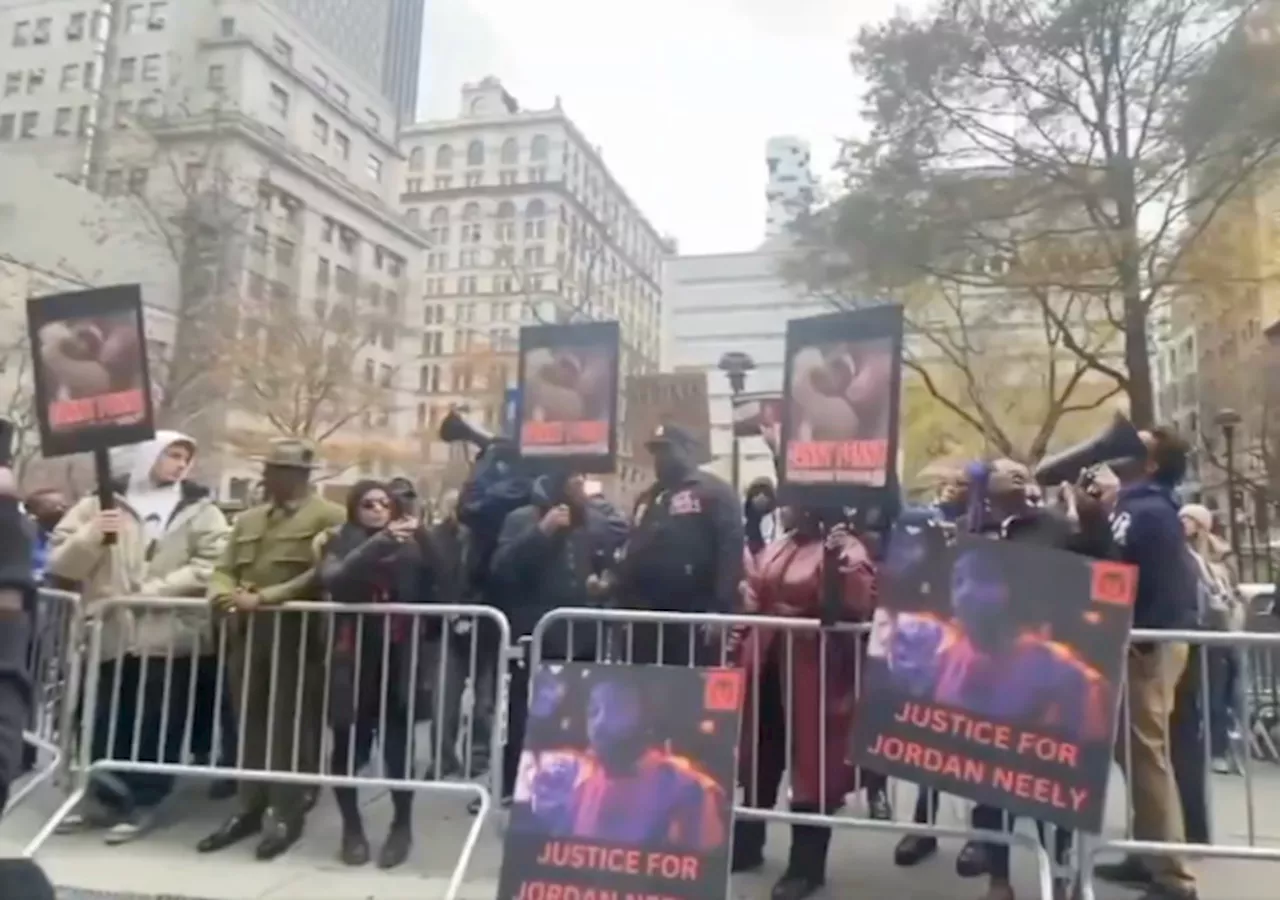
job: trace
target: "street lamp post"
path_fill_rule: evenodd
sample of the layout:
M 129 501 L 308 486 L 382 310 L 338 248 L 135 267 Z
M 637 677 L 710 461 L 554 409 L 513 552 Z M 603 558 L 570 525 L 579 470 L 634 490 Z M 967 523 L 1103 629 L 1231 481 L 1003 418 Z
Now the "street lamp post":
M 1235 430 L 1242 420 L 1241 415 L 1233 409 L 1225 408 L 1217 413 L 1214 420 L 1222 432 L 1225 446 L 1227 486 L 1228 491 L 1227 508 L 1229 535 L 1233 551 L 1239 564 L 1241 555 L 1237 501 L 1237 475 L 1235 463 Z
M 756 367 L 751 355 L 743 352 L 733 351 L 724 353 L 719 360 L 718 368 L 725 373 L 729 383 L 732 396 L 734 400 L 741 394 L 744 388 L 747 373 Z M 732 411 L 730 421 L 732 441 L 731 472 L 731 481 L 736 493 L 741 493 L 741 483 L 740 440 L 733 426 Z M 731 406 L 735 405 L 731 399 Z

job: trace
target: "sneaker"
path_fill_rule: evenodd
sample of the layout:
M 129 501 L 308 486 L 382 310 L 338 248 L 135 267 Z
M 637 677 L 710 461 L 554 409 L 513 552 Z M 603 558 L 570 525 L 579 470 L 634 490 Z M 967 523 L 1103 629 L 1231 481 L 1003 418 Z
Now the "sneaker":
M 92 800 L 86 800 L 79 809 L 66 816 L 57 826 L 54 833 L 58 835 L 75 834 L 111 828 L 122 820 L 122 815 L 118 812 L 111 810 Z
M 1138 900 L 1198 900 L 1199 894 L 1194 886 L 1151 884 Z
M 117 846 L 129 843 L 144 836 L 154 828 L 156 819 L 154 811 L 146 810 L 139 810 L 109 827 L 103 839 L 105 844 L 112 846 Z
M 1224 757 L 1214 757 L 1212 761 L 1212 771 L 1218 774 L 1230 774 L 1232 770 L 1229 761 Z
M 1118 863 L 1100 864 L 1095 867 L 1095 876 L 1102 880 L 1119 885 L 1142 888 L 1152 884 L 1152 877 L 1148 868 L 1139 860 L 1133 857 L 1127 857 Z

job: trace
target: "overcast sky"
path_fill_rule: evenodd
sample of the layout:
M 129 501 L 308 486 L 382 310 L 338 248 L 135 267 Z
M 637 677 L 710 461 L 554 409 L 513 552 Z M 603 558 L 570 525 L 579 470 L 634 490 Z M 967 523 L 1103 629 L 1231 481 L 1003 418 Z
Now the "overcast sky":
M 859 24 L 889 14 L 891 0 L 687 0 L 428 0 L 422 110 L 431 119 L 457 116 L 460 84 L 495 74 L 526 108 L 548 107 L 558 94 L 568 114 L 603 152 L 606 163 L 657 228 L 678 238 L 683 253 L 747 251 L 760 244 L 764 228 L 765 142 L 771 135 L 792 134 L 812 142 L 818 176 L 826 179 L 840 137 L 855 130 L 859 89 L 847 63 L 848 48 Z

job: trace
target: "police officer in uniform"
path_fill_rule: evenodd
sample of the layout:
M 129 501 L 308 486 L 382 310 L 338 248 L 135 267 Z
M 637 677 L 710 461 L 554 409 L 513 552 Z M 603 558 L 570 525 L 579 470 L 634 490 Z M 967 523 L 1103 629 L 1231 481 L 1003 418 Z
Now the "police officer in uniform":
M 731 613 L 736 611 L 743 572 L 744 539 L 741 506 L 733 488 L 718 476 L 698 469 L 696 463 L 699 441 L 689 432 L 678 425 L 660 425 L 646 445 L 654 459 L 656 483 L 643 494 L 637 504 L 632 534 L 618 571 L 616 595 L 625 608 L 692 613 Z M 621 635 L 619 654 L 638 664 L 719 665 L 720 647 L 708 629 L 691 629 L 686 626 L 633 625 L 631 636 Z
M 345 510 L 313 493 L 309 478 L 315 463 L 314 449 L 306 441 L 285 438 L 274 441 L 264 462 L 265 502 L 237 516 L 225 552 L 211 578 L 207 593 L 216 611 L 237 616 L 228 626 L 228 672 L 241 727 L 244 755 L 238 765 L 251 771 L 318 771 L 321 734 L 324 652 L 308 645 L 304 613 L 253 615 L 260 607 L 320 598 L 313 546 L 318 535 L 346 521 Z M 272 859 L 289 849 L 301 836 L 309 795 L 304 786 L 247 781 L 240 784 L 240 811 L 197 845 L 200 852 L 215 852 L 264 831 L 255 855 L 261 860 Z

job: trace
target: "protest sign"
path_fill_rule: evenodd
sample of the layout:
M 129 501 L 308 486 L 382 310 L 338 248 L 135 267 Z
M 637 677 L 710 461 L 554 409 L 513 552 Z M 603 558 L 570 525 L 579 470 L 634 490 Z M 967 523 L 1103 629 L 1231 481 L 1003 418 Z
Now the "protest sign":
M 1026 544 L 964 536 L 949 547 L 936 539 L 937 530 L 899 527 L 891 536 L 868 654 L 867 688 L 858 706 L 852 740 L 854 762 L 869 769 L 1068 828 L 1097 833 L 1101 828 L 1137 573 L 1131 566 Z
M 31 298 L 27 302 L 28 329 L 35 364 L 33 368 L 35 404 L 43 456 L 49 457 L 95 451 L 151 439 L 154 435 L 153 405 L 146 349 L 140 288 L 136 285 L 125 285 Z
M 498 900 L 624 900 L 629 897 L 660 897 L 666 900 L 723 900 L 727 892 L 736 753 L 744 683 L 741 671 L 658 666 L 543 664 L 533 678 L 528 719 L 499 883 Z
M 660 425 L 678 425 L 689 431 L 699 442 L 699 452 L 695 462 L 701 464 L 711 460 L 711 430 L 706 372 L 698 371 L 634 376 L 627 378 L 626 422 L 633 450 L 642 449 Z
M 852 507 L 880 503 L 895 481 L 901 366 L 902 312 L 899 306 L 884 305 L 824 316 L 788 321 L 786 340 L 782 440 L 782 484 L 789 501 L 830 508 L 842 505 Z
M 774 392 L 739 393 L 732 396 L 733 418 L 733 434 L 738 437 L 747 437 L 763 435 L 768 429 L 780 429 L 783 415 L 783 402 L 781 393 Z
M 556 461 L 561 467 L 582 473 L 611 473 L 615 465 L 619 351 L 619 330 L 617 322 L 589 322 L 577 324 L 524 327 L 520 332 L 520 380 L 517 407 L 518 440 L 521 456 L 531 460 Z

